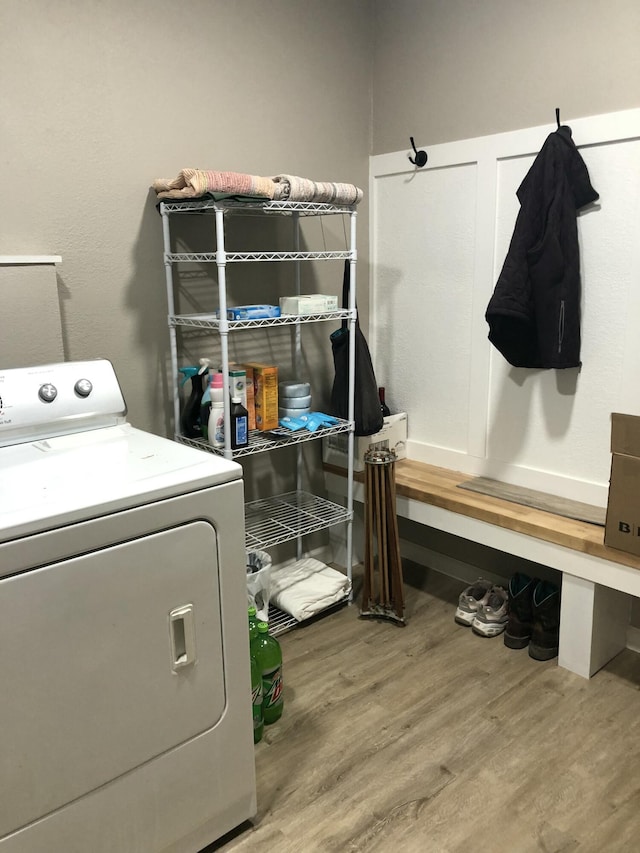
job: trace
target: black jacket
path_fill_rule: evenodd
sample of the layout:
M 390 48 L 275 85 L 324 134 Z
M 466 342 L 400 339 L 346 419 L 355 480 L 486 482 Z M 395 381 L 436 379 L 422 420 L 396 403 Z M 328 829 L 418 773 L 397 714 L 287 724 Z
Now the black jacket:
M 586 166 L 573 142 L 570 127 L 563 126 L 549 136 L 517 191 L 520 207 L 508 253 L 486 312 L 490 341 L 513 366 L 531 368 L 568 368 L 580 366 L 580 267 L 576 211 L 600 197 L 591 184 Z

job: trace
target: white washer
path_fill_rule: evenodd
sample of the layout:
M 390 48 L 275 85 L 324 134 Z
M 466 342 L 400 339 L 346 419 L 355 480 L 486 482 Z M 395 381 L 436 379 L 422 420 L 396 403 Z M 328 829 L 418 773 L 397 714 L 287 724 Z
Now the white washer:
M 256 814 L 247 617 L 242 470 L 239 465 L 133 428 L 126 420 L 126 406 L 110 362 L 97 360 L 0 371 L 0 739 L 0 853 L 194 853 Z

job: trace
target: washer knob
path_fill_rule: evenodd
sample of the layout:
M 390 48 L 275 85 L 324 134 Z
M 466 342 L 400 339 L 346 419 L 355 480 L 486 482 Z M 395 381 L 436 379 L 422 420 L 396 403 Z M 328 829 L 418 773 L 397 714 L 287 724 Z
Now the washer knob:
M 57 388 L 52 384 L 48 383 L 41 386 L 38 393 L 41 400 L 46 403 L 50 403 L 54 401 L 58 394 Z
M 93 387 L 92 383 L 87 379 L 81 379 L 76 382 L 74 389 L 77 395 L 81 397 L 85 398 L 89 396 L 92 391 Z

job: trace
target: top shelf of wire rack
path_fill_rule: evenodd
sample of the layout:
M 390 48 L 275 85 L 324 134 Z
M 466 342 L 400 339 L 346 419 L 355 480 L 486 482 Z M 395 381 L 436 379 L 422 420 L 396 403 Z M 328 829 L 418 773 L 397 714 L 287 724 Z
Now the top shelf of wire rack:
M 185 214 L 214 212 L 218 210 L 231 214 L 268 214 L 272 213 L 281 215 L 294 214 L 309 216 L 343 214 L 351 214 L 356 213 L 356 205 L 340 205 L 312 202 L 274 201 L 235 201 L 230 199 L 219 200 L 207 199 L 176 201 L 161 201 L 160 206 L 160 212 Z

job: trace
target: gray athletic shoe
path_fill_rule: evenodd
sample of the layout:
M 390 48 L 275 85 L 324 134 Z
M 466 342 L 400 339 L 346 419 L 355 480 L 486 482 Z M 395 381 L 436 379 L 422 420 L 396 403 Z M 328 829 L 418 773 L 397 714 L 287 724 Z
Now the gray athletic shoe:
M 489 594 L 492 587 L 491 581 L 479 578 L 475 583 L 469 586 L 460 594 L 458 606 L 454 618 L 456 623 L 466 626 L 471 626 L 479 608 L 488 601 Z
M 494 586 L 489 593 L 487 602 L 482 604 L 479 608 L 472 622 L 472 629 L 474 633 L 486 637 L 493 637 L 499 635 L 505 630 L 508 620 L 508 594 L 502 587 Z

